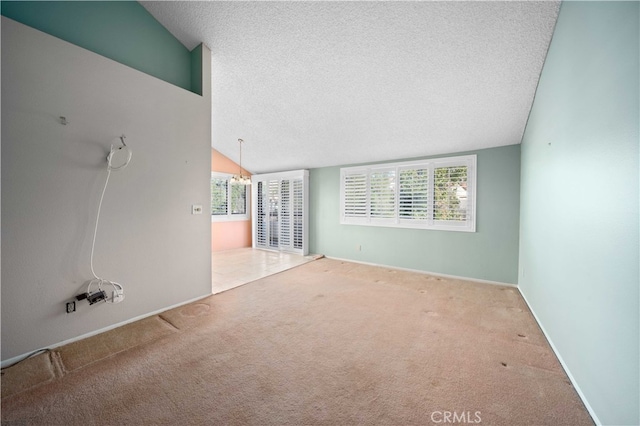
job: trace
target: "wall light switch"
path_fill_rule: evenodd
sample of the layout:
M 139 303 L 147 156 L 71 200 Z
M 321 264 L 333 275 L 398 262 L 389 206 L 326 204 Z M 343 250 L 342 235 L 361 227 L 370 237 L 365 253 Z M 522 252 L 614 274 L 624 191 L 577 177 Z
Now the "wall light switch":
M 203 210 L 203 209 L 202 205 L 192 205 L 192 214 L 196 215 L 197 214 L 202 214 Z

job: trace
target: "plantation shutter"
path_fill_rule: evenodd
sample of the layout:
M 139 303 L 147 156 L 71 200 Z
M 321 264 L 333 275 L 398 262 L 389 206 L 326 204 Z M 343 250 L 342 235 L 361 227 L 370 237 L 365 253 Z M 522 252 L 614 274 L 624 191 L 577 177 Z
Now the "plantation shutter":
M 344 217 L 353 218 L 362 218 L 367 217 L 368 213 L 367 202 L 367 175 L 366 171 L 361 173 L 356 173 L 348 174 L 343 177 L 343 190 L 344 194 L 342 198 L 344 204 L 343 211 Z
M 295 171 L 252 176 L 254 204 L 254 214 L 255 220 L 253 228 L 254 240 L 254 247 L 283 251 L 289 251 L 305 255 L 308 253 L 308 170 Z
M 340 223 L 346 225 L 360 225 L 475 232 L 476 200 L 476 155 L 430 159 L 340 168 L 341 185 L 340 190 Z
M 280 239 L 279 244 L 284 247 L 288 247 L 291 246 L 291 211 L 290 180 L 282 180 L 280 183 L 280 190 L 281 194 L 280 199 L 281 206 L 280 215 Z
M 370 188 L 370 212 L 372 220 L 379 219 L 391 219 L 395 218 L 396 193 L 395 170 L 386 170 L 384 171 L 375 171 L 371 173 Z
M 293 241 L 293 248 L 299 250 L 303 250 L 305 245 L 303 245 L 305 238 L 304 233 L 305 222 L 304 224 L 305 201 L 304 181 L 300 179 L 293 180 L 293 220 L 294 224 Z
M 399 174 L 399 220 L 428 220 L 430 216 L 429 209 L 429 172 L 428 168 L 413 168 L 409 169 L 400 169 Z
M 259 247 L 266 247 L 267 243 L 267 210 L 268 200 L 265 188 L 265 182 L 259 181 L 256 185 L 257 188 L 256 193 L 257 195 L 254 204 L 256 207 L 256 212 L 254 221 L 254 244 Z

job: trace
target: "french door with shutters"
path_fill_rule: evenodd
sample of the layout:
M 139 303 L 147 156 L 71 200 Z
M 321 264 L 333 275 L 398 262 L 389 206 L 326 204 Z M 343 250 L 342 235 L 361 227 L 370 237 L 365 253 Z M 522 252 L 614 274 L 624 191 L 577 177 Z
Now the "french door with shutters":
M 308 170 L 302 170 L 296 171 L 256 175 L 252 175 L 253 237 L 253 247 L 257 248 L 290 252 L 308 255 Z

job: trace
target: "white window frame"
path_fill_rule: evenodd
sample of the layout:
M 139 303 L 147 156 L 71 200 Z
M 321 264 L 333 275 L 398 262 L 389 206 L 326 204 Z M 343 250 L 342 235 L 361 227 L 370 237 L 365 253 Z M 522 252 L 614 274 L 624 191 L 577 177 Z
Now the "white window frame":
M 211 214 L 211 221 L 214 222 L 247 221 L 251 219 L 250 213 L 251 211 L 251 194 L 250 185 L 244 185 L 246 193 L 245 192 L 246 208 L 244 214 L 233 214 L 229 212 L 229 208 L 231 205 L 231 191 L 227 190 L 227 206 L 228 210 L 226 215 L 215 215 Z M 228 188 L 230 189 L 231 185 L 230 181 L 233 175 L 231 174 L 216 172 L 211 172 L 211 180 L 215 179 L 222 179 L 227 181 Z M 211 211 L 211 206 L 208 210 Z
M 357 225 L 425 229 L 468 232 L 476 232 L 476 155 L 428 159 L 403 162 L 375 164 L 341 168 L 340 173 L 340 224 L 347 225 Z M 454 221 L 434 220 L 433 213 L 434 189 L 434 170 L 443 167 L 467 167 L 467 204 L 466 221 Z M 400 219 L 399 205 L 400 171 L 417 168 L 428 170 L 428 200 L 427 219 Z M 371 215 L 371 175 L 380 172 L 395 172 L 394 178 L 395 192 L 395 214 L 393 218 L 376 218 Z M 345 213 L 346 193 L 345 183 L 346 177 L 356 175 L 366 175 L 366 202 L 365 213 L 358 217 L 349 216 Z

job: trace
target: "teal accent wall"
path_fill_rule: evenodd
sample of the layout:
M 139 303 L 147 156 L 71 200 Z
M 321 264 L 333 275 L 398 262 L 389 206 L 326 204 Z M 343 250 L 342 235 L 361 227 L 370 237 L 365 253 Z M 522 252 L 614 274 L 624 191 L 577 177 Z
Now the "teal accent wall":
M 191 90 L 195 93 L 202 94 L 202 89 L 203 85 L 202 78 L 202 64 L 203 56 L 202 43 L 196 47 L 190 52 L 191 84 Z
M 340 225 L 340 167 L 319 168 L 310 170 L 310 252 L 334 257 L 398 267 L 505 283 L 517 283 L 518 256 L 520 145 L 504 147 L 447 155 L 451 156 L 471 154 L 477 154 L 477 229 L 476 233 L 348 225 Z
M 639 147 L 640 11 L 638 2 L 563 2 L 522 144 L 522 184 L 519 286 L 597 420 L 606 425 L 640 425 L 639 354 L 639 262 Z
M 201 90 L 192 90 L 192 59 L 189 51 L 179 41 L 136 1 L 2 1 L 0 6 L 2 15 L 69 42 L 180 87 L 201 94 Z M 201 85 L 196 81 L 196 89 Z

